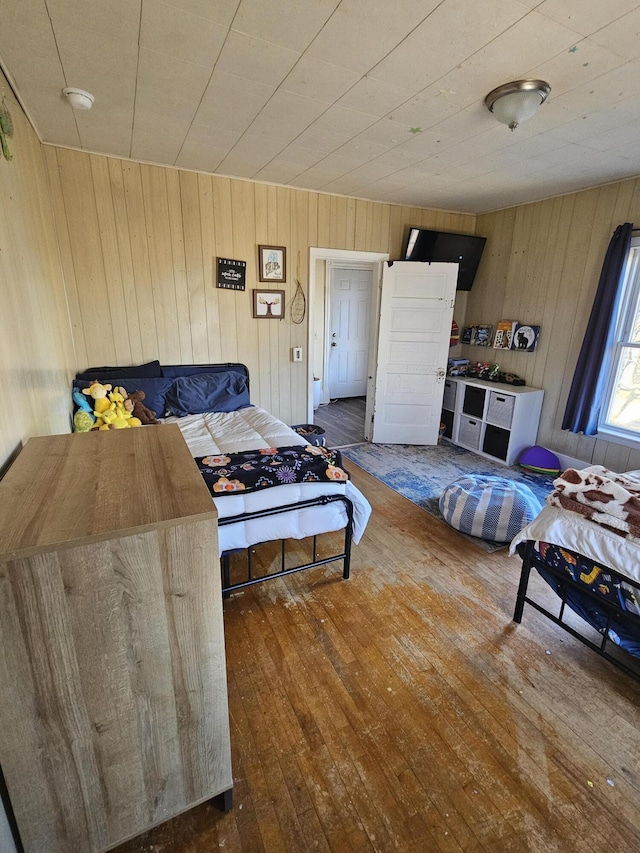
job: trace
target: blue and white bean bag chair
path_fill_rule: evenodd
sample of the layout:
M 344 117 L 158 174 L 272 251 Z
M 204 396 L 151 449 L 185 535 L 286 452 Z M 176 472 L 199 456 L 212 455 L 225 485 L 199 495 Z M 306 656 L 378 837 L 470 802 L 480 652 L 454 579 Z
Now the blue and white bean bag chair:
M 526 484 L 493 476 L 468 475 L 457 480 L 446 487 L 439 499 L 439 507 L 445 521 L 460 532 L 487 540 L 498 542 L 510 542 L 520 530 L 536 517 L 543 508 L 541 502 Z

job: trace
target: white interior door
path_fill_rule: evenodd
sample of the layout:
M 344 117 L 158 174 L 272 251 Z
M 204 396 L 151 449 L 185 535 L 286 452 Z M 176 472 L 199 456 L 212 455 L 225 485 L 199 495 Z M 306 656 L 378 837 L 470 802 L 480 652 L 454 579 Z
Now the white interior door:
M 436 445 L 438 437 L 458 269 L 458 264 L 438 263 L 394 262 L 385 266 L 383 274 L 373 424 L 373 442 Z
M 329 337 L 329 398 L 340 398 L 366 396 L 368 368 L 373 274 L 371 269 L 350 269 L 333 267 L 331 277 Z

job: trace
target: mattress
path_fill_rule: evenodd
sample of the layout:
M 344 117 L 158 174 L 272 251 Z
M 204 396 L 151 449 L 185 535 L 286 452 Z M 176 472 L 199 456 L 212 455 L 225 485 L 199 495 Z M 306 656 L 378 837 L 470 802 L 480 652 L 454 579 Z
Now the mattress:
M 177 423 L 192 455 L 196 457 L 221 453 L 232 453 L 271 447 L 302 446 L 307 444 L 306 440 L 281 421 L 260 407 L 251 406 L 229 413 L 211 413 L 165 418 L 164 423 Z M 322 533 L 343 529 L 348 521 L 347 512 L 342 500 L 321 506 L 304 507 L 266 517 L 243 520 L 219 528 L 219 552 L 246 548 L 261 542 L 288 538 L 301 539 Z M 213 498 L 220 519 L 273 507 L 294 504 L 324 495 L 344 495 L 353 504 L 353 543 L 359 543 L 371 513 L 371 505 L 350 480 L 343 483 L 314 483 L 286 484 L 247 494 L 230 494 Z

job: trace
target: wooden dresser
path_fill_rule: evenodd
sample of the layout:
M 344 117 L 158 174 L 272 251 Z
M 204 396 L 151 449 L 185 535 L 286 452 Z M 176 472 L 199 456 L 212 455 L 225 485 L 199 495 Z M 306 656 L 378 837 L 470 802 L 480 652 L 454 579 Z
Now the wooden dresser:
M 74 853 L 106 850 L 221 792 L 230 806 L 232 782 L 216 509 L 176 424 L 30 439 L 0 484 L 0 763 L 26 853 Z

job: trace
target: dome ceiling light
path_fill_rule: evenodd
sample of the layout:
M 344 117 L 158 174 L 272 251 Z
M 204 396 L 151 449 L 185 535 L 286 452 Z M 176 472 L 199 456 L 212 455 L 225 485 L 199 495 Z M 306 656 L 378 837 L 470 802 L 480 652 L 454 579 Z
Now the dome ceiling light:
M 91 93 L 81 89 L 73 87 L 65 87 L 62 91 L 73 109 L 82 110 L 87 110 L 91 109 L 95 99 Z
M 551 91 L 551 87 L 547 82 L 540 80 L 520 80 L 501 85 L 490 92 L 485 98 L 484 102 L 486 106 L 494 115 L 498 121 L 508 126 L 513 131 L 524 121 L 532 117 Z

